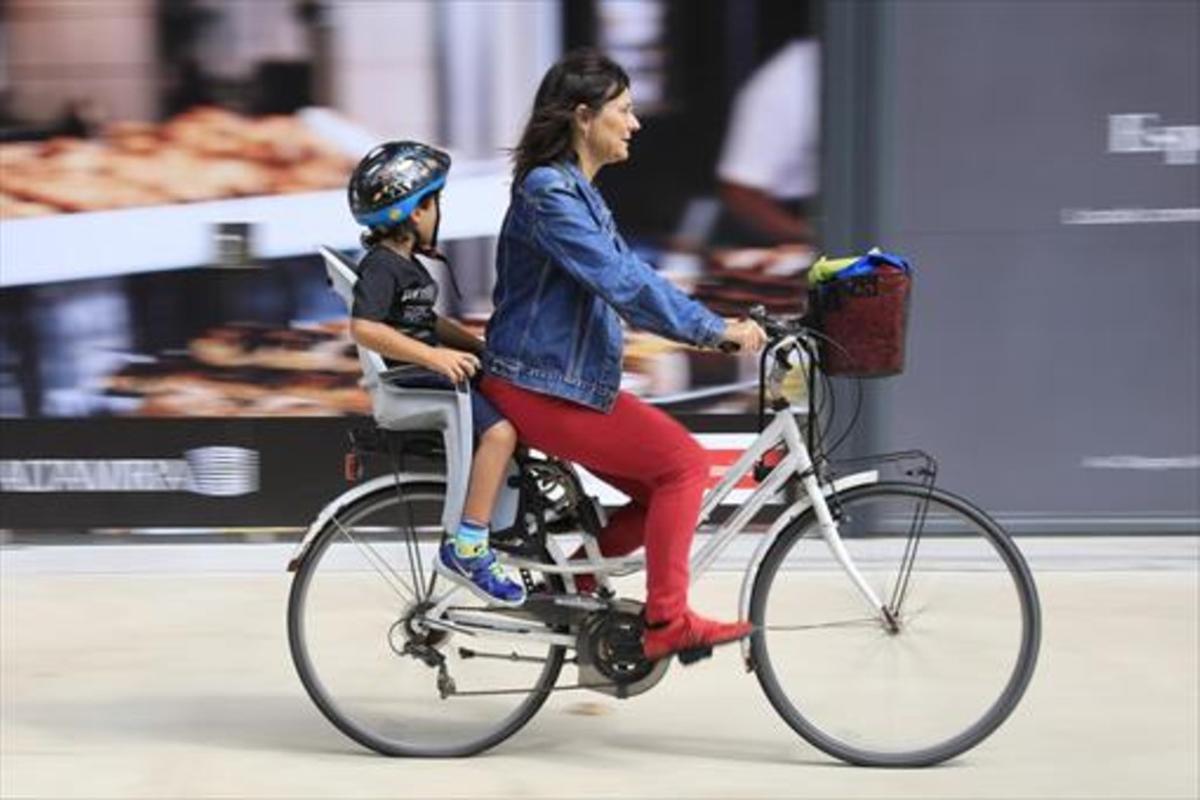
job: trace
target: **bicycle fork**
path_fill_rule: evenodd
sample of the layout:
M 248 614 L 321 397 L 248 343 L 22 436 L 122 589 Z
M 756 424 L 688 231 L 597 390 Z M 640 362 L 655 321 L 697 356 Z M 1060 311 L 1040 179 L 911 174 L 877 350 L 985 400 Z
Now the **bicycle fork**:
M 844 544 L 826 498 L 811 470 L 806 469 L 802 483 L 812 502 L 812 507 L 818 522 L 819 533 L 840 565 L 847 574 L 873 613 L 879 613 L 890 634 L 898 633 L 899 627 L 895 614 L 878 596 L 866 580 L 852 559 Z
M 811 502 L 812 508 L 817 519 L 819 532 L 837 561 L 849 577 L 873 614 L 880 614 L 889 633 L 896 634 L 899 629 L 897 620 L 892 611 L 876 594 L 853 561 L 841 538 L 836 521 L 833 517 L 826 496 L 818 481 L 811 456 L 801 441 L 799 431 L 794 423 L 786 428 L 783 435 L 790 450 L 798 456 L 801 482 Z

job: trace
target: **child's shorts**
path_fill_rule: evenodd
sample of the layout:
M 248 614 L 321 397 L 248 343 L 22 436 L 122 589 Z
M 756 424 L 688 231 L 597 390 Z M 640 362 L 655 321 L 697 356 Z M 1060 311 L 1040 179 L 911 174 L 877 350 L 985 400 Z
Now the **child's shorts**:
M 483 373 L 477 373 L 471 382 L 472 427 L 477 441 L 489 429 L 498 423 L 504 421 L 503 417 L 479 390 L 478 385 Z M 454 386 L 448 378 L 423 368 L 412 366 L 406 367 L 403 375 L 389 378 L 389 384 L 409 388 L 423 388 L 453 390 Z
M 500 414 L 478 388 L 480 376 L 478 374 L 471 384 L 471 396 L 473 429 L 477 440 L 489 429 L 500 422 L 504 421 L 504 417 Z

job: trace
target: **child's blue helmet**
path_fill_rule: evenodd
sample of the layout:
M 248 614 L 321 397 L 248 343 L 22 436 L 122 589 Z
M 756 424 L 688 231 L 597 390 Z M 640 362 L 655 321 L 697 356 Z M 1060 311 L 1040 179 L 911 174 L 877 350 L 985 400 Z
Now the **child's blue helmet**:
M 384 143 L 372 149 L 360 162 L 351 176 L 348 188 L 348 199 L 353 216 L 359 224 L 372 229 L 385 229 L 393 227 L 409 217 L 414 209 L 428 196 L 441 190 L 445 184 L 452 159 L 447 153 L 419 142 L 401 141 Z

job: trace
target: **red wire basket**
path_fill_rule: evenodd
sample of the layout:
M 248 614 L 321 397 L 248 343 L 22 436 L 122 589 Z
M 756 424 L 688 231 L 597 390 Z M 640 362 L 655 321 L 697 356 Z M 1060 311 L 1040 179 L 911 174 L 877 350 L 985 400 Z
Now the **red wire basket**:
M 904 370 L 906 329 L 912 286 L 911 272 L 887 269 L 867 275 L 832 280 L 815 286 L 810 292 L 810 313 L 815 319 L 818 328 L 830 341 L 822 341 L 820 347 L 821 368 L 827 375 L 851 377 L 883 377 L 900 374 Z

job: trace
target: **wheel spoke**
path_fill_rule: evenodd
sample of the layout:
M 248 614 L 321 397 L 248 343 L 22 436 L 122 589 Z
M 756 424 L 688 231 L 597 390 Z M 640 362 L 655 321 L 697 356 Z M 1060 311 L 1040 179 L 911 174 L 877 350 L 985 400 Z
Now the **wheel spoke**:
M 346 530 L 337 519 L 336 515 L 330 519 L 337 528 L 340 536 L 354 545 L 378 574 L 400 598 L 404 603 L 414 603 L 417 599 L 417 594 L 413 589 L 367 541 L 360 541 Z
M 768 625 L 763 628 L 768 631 L 795 631 L 814 630 L 841 627 L 857 627 L 868 626 L 875 627 L 881 624 L 880 618 L 863 618 L 808 624 L 786 625 Z

